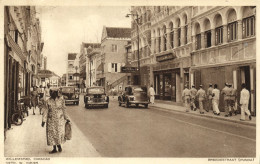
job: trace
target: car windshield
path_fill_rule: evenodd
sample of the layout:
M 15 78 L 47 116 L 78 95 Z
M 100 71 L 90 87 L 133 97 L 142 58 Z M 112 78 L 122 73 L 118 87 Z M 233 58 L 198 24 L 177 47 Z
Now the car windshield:
M 104 88 L 89 88 L 88 90 L 88 94 L 103 94 L 104 92 Z
M 137 88 L 133 88 L 133 92 L 146 92 L 146 88 L 144 87 L 135 87 Z
M 70 87 L 66 88 L 62 88 L 62 92 L 65 93 L 73 93 L 74 92 L 74 88 Z

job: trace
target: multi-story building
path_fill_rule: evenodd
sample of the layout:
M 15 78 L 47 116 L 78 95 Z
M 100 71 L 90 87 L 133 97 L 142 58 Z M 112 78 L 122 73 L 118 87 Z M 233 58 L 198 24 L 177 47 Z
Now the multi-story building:
M 68 54 L 67 69 L 66 86 L 77 86 L 79 83 L 79 61 L 77 57 L 77 53 L 70 53 Z
M 11 124 L 10 118 L 16 107 L 17 103 L 21 96 L 30 96 L 30 88 L 34 85 L 38 85 L 38 80 L 37 73 L 38 67 L 41 63 L 39 61 L 40 55 L 43 48 L 43 44 L 41 41 L 41 37 L 40 22 L 38 18 L 36 18 L 36 8 L 32 6 L 6 6 L 4 9 L 4 53 L 5 53 L 4 57 L 5 61 L 4 65 L 5 71 L 5 79 L 4 77 L 5 85 L 5 129 L 10 128 Z
M 143 78 L 149 79 L 151 84 L 155 84 L 156 98 L 174 100 L 172 101 L 181 102 L 181 95 L 184 85 L 194 85 L 197 87 L 202 84 L 206 90 L 209 83 L 217 84 L 221 90 L 225 82 L 232 83 L 239 93 L 241 89 L 241 83 L 245 83 L 251 94 L 250 103 L 250 108 L 251 112 L 255 113 L 255 87 L 256 71 L 255 67 L 256 63 L 256 56 L 255 17 L 256 8 L 249 6 L 240 6 L 230 7 L 218 6 L 214 7 L 210 6 L 157 6 L 153 7 L 132 7 L 132 11 L 133 21 L 137 21 L 136 15 L 138 15 L 139 44 L 140 59 L 142 71 L 142 60 L 145 60 L 142 54 L 142 37 L 140 33 L 150 30 L 145 28 L 146 24 L 141 21 L 148 11 L 151 15 L 150 19 L 151 23 L 150 29 L 151 33 L 151 42 L 150 65 L 148 73 L 150 78 Z M 136 62 L 137 41 L 135 41 L 137 29 L 133 28 L 132 33 L 132 44 L 133 56 L 132 63 L 137 66 Z M 220 109 L 223 110 L 223 98 L 221 95 L 220 100 Z M 146 85 L 142 78 L 140 83 Z
M 125 46 L 130 39 L 131 35 L 131 28 L 108 27 L 107 27 L 104 26 L 103 29 L 101 41 L 101 62 L 100 66 L 97 67 L 101 69 L 98 69 L 97 78 L 100 82 L 101 85 L 106 87 L 106 89 L 110 89 L 110 88 L 115 86 L 113 85 L 117 83 L 125 76 L 127 76 L 123 73 L 120 73 L 121 65 L 126 63 L 125 62 L 125 56 L 124 58 L 125 50 Z
M 197 6 L 192 8 L 192 16 L 191 21 L 192 27 L 192 37 L 193 49 L 191 57 L 192 58 L 191 75 L 191 84 L 194 84 L 198 87 L 201 83 L 206 87 L 209 83 L 218 84 L 219 88 L 222 89 L 225 82 L 232 83 L 238 91 L 238 100 L 241 89 L 241 83 L 245 83 L 251 95 L 249 107 L 251 112 L 255 113 L 256 103 L 256 46 L 255 27 L 256 7 L 247 6 L 223 7 L 225 6 L 211 7 Z M 220 102 L 221 110 L 223 110 L 223 98 L 221 95 Z
M 98 67 L 101 63 L 100 55 L 101 53 L 100 45 L 99 43 L 98 47 L 92 47 L 94 48 L 90 47 L 88 48 L 89 52 L 87 55 L 87 68 L 86 66 L 87 70 L 87 74 L 89 78 L 87 80 L 87 86 L 90 86 L 97 85 L 98 81 L 97 83 L 96 73 L 97 75 L 97 69 Z

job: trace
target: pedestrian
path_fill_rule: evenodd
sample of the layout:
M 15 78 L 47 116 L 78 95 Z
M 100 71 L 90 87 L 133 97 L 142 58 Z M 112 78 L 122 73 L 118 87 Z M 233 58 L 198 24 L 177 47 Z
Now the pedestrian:
M 230 82 L 229 87 L 231 91 L 230 98 L 230 105 L 229 109 L 230 115 L 232 115 L 232 111 L 236 116 L 238 114 L 237 109 L 235 104 L 237 99 L 237 91 Z
M 210 111 L 208 110 L 213 110 L 212 107 L 212 93 L 213 87 L 212 89 L 212 85 L 210 82 L 209 87 L 207 91 L 207 101 L 208 99 L 207 104 L 207 108 L 209 108 L 205 110 L 208 112 Z
M 115 90 L 113 86 L 111 90 L 112 93 L 113 99 L 115 95 Z
M 47 101 L 45 107 L 46 108 L 43 113 L 42 122 L 42 126 L 43 128 L 46 122 L 46 129 L 47 145 L 49 146 L 53 146 L 53 150 L 48 153 L 52 154 L 58 152 L 62 152 L 62 149 L 61 144 L 64 144 L 66 140 L 65 137 L 65 123 L 70 121 L 67 115 L 65 107 L 65 100 L 61 97 L 59 96 L 58 89 L 51 89 L 50 92 L 50 96 L 51 96 Z M 56 145 L 58 149 L 58 151 L 57 152 Z
M 35 87 L 34 85 L 33 90 L 31 93 L 31 102 L 33 109 L 33 115 L 35 115 L 36 106 L 38 105 L 38 93 L 36 85 Z
M 155 91 L 154 90 L 153 85 L 151 85 L 148 91 L 148 95 L 150 99 L 150 103 L 154 104 L 155 95 Z
M 198 91 L 196 95 L 196 97 L 198 97 L 199 102 L 199 106 L 200 114 L 204 114 L 204 111 L 203 104 L 206 97 L 206 94 L 205 89 L 204 91 L 202 87 L 204 86 L 200 85 L 200 89 Z
M 249 100 L 250 96 L 249 92 L 246 88 L 246 84 L 244 82 L 242 85 L 242 88 L 240 96 L 241 112 L 241 119 L 239 120 L 244 121 L 245 121 L 245 113 L 249 116 L 249 120 L 253 119 L 251 118 L 251 114 L 249 110 L 248 109 Z
M 186 110 L 186 112 L 189 112 L 190 110 L 190 98 L 191 94 L 190 90 L 189 90 L 187 85 L 185 85 L 185 89 L 183 90 L 182 97 L 185 104 Z
M 228 83 L 225 83 L 225 87 L 222 89 L 221 93 L 224 97 L 224 103 L 225 113 L 225 117 L 231 116 L 229 112 L 230 101 L 230 97 L 231 91 L 229 87 L 228 88 Z
M 214 88 L 212 91 L 212 99 L 213 113 L 217 115 L 220 115 L 219 106 L 218 108 L 219 104 L 220 90 L 218 89 L 218 85 L 216 84 L 215 83 Z
M 46 89 L 45 87 L 44 92 L 44 100 L 47 101 L 50 97 L 50 86 L 48 82 Z
M 191 90 L 190 88 L 191 96 L 190 95 L 191 104 L 190 102 L 191 110 L 192 110 L 196 111 L 196 107 L 195 103 L 196 99 L 197 90 L 193 84 Z

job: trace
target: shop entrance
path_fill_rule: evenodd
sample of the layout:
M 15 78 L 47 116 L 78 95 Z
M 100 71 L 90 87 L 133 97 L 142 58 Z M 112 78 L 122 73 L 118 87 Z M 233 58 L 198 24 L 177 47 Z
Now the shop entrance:
M 242 83 L 245 83 L 246 84 L 246 88 L 250 93 L 251 88 L 250 73 L 250 66 L 241 66 L 243 67 L 239 67 L 238 71 L 237 75 L 238 73 L 238 77 L 237 90 L 238 98 L 240 101 L 240 93 L 242 89 L 241 87 Z M 250 96 L 249 103 L 248 107 L 251 112 L 251 94 Z

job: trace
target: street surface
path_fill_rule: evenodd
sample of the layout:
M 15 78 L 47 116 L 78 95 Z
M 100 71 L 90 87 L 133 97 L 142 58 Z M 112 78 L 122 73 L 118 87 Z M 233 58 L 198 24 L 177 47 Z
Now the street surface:
M 79 106 L 67 105 L 67 111 L 69 116 L 74 123 L 88 139 L 99 154 L 104 157 L 256 157 L 256 128 L 253 126 L 243 125 L 236 123 L 219 120 L 212 118 L 207 118 L 199 116 L 189 115 L 189 113 L 174 112 L 161 110 L 151 106 L 147 109 L 142 107 L 134 108 L 118 107 L 117 98 L 110 98 L 109 108 L 89 109 L 84 108 L 83 96 L 81 94 L 81 100 Z

